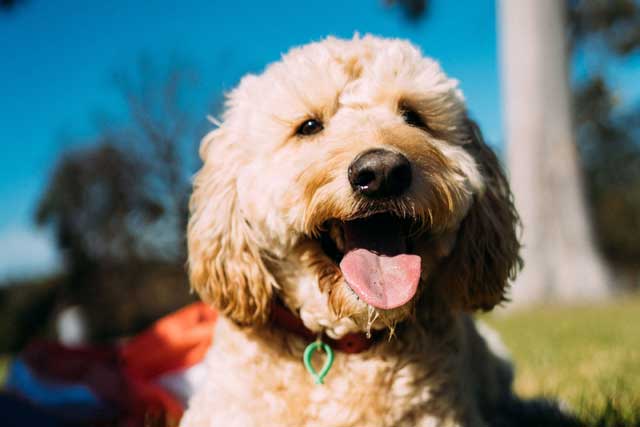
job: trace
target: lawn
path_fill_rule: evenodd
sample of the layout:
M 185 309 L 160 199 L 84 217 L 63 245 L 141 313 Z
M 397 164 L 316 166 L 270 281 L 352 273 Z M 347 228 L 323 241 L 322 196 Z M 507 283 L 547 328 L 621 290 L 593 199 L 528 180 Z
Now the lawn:
M 548 396 L 558 399 L 566 404 L 574 414 L 587 425 L 612 427 L 623 426 L 640 427 L 640 294 L 625 297 L 606 303 L 590 306 L 567 307 L 559 306 L 541 307 L 521 312 L 483 316 L 484 320 L 499 331 L 511 353 L 516 365 L 515 389 L 520 395 L 528 397 Z
M 7 356 L 0 355 L 0 388 L 4 383 L 6 379 L 7 367 L 8 367 L 9 359 Z

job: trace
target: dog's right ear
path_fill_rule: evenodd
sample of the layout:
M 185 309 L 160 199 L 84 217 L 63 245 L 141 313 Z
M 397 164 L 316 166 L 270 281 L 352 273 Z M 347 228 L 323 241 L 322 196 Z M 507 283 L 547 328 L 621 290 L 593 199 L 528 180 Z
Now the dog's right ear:
M 188 230 L 188 261 L 191 286 L 204 301 L 216 307 L 223 314 L 242 326 L 263 324 L 268 319 L 275 281 L 265 266 L 250 224 L 242 213 L 238 203 L 237 178 L 240 166 L 244 160 L 222 127 L 211 132 L 203 139 L 200 149 L 200 155 L 204 164 L 195 177 L 193 192 L 190 202 L 190 216 Z
M 495 154 L 484 141 L 479 128 L 475 122 L 467 119 L 470 142 L 464 147 L 474 158 L 482 174 L 485 187 L 484 193 L 475 195 L 473 204 L 459 228 L 454 249 L 444 264 L 441 279 L 443 285 L 451 294 L 456 296 L 456 303 L 462 308 L 468 310 L 482 309 L 489 310 L 506 299 L 509 281 L 515 279 L 516 275 L 522 267 L 522 261 L 519 255 L 520 247 L 519 236 L 520 222 L 508 181 Z

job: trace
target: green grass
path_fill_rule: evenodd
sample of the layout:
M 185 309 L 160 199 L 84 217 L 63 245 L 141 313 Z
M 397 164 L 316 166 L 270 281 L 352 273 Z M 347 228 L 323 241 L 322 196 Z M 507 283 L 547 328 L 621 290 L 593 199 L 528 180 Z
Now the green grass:
M 0 388 L 4 383 L 6 379 L 6 378 L 9 359 L 7 356 L 4 356 L 0 355 Z
M 575 415 L 586 425 L 609 427 L 626 426 L 640 427 L 640 295 L 634 295 L 598 305 L 573 307 L 556 306 L 544 307 L 501 315 L 488 315 L 483 318 L 499 332 L 512 354 L 516 367 L 515 388 L 519 395 L 526 397 L 550 397 L 564 402 Z

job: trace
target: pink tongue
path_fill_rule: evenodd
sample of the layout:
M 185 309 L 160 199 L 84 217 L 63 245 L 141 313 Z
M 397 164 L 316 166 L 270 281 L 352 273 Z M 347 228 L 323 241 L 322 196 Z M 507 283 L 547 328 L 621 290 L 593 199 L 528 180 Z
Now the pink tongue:
M 376 215 L 369 218 L 346 222 L 343 227 L 346 248 L 346 252 L 340 264 L 340 268 L 347 283 L 351 288 L 364 302 L 381 309 L 390 309 L 401 306 L 410 300 L 416 294 L 421 272 L 421 260 L 418 255 L 407 254 L 406 231 L 401 220 L 385 215 Z
M 348 252 L 343 258 L 340 265 L 344 278 L 355 293 L 365 302 L 380 309 L 390 309 L 401 306 L 410 300 L 416 293 L 421 271 L 421 260 L 419 256 L 410 254 L 401 254 L 393 256 L 378 255 L 366 249 L 359 248 Z

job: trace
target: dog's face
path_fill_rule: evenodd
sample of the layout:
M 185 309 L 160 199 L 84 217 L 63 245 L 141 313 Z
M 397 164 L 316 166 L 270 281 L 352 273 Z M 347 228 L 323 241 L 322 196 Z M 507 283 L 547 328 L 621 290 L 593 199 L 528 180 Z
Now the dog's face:
M 482 141 L 477 127 L 467 118 L 464 102 L 456 81 L 448 78 L 433 60 L 425 58 L 408 42 L 367 37 L 348 41 L 329 39 L 293 50 L 259 76 L 247 76 L 229 96 L 223 124 L 205 138 L 200 149 L 204 165 L 195 180 L 188 237 L 190 274 L 193 287 L 207 300 L 241 325 L 259 324 L 267 320 L 273 299 L 278 297 L 299 314 L 310 330 L 325 330 L 334 337 L 353 331 L 393 326 L 415 312 L 435 303 L 453 309 L 490 308 L 502 301 L 507 282 L 519 266 L 516 220 L 508 186 L 494 155 Z

